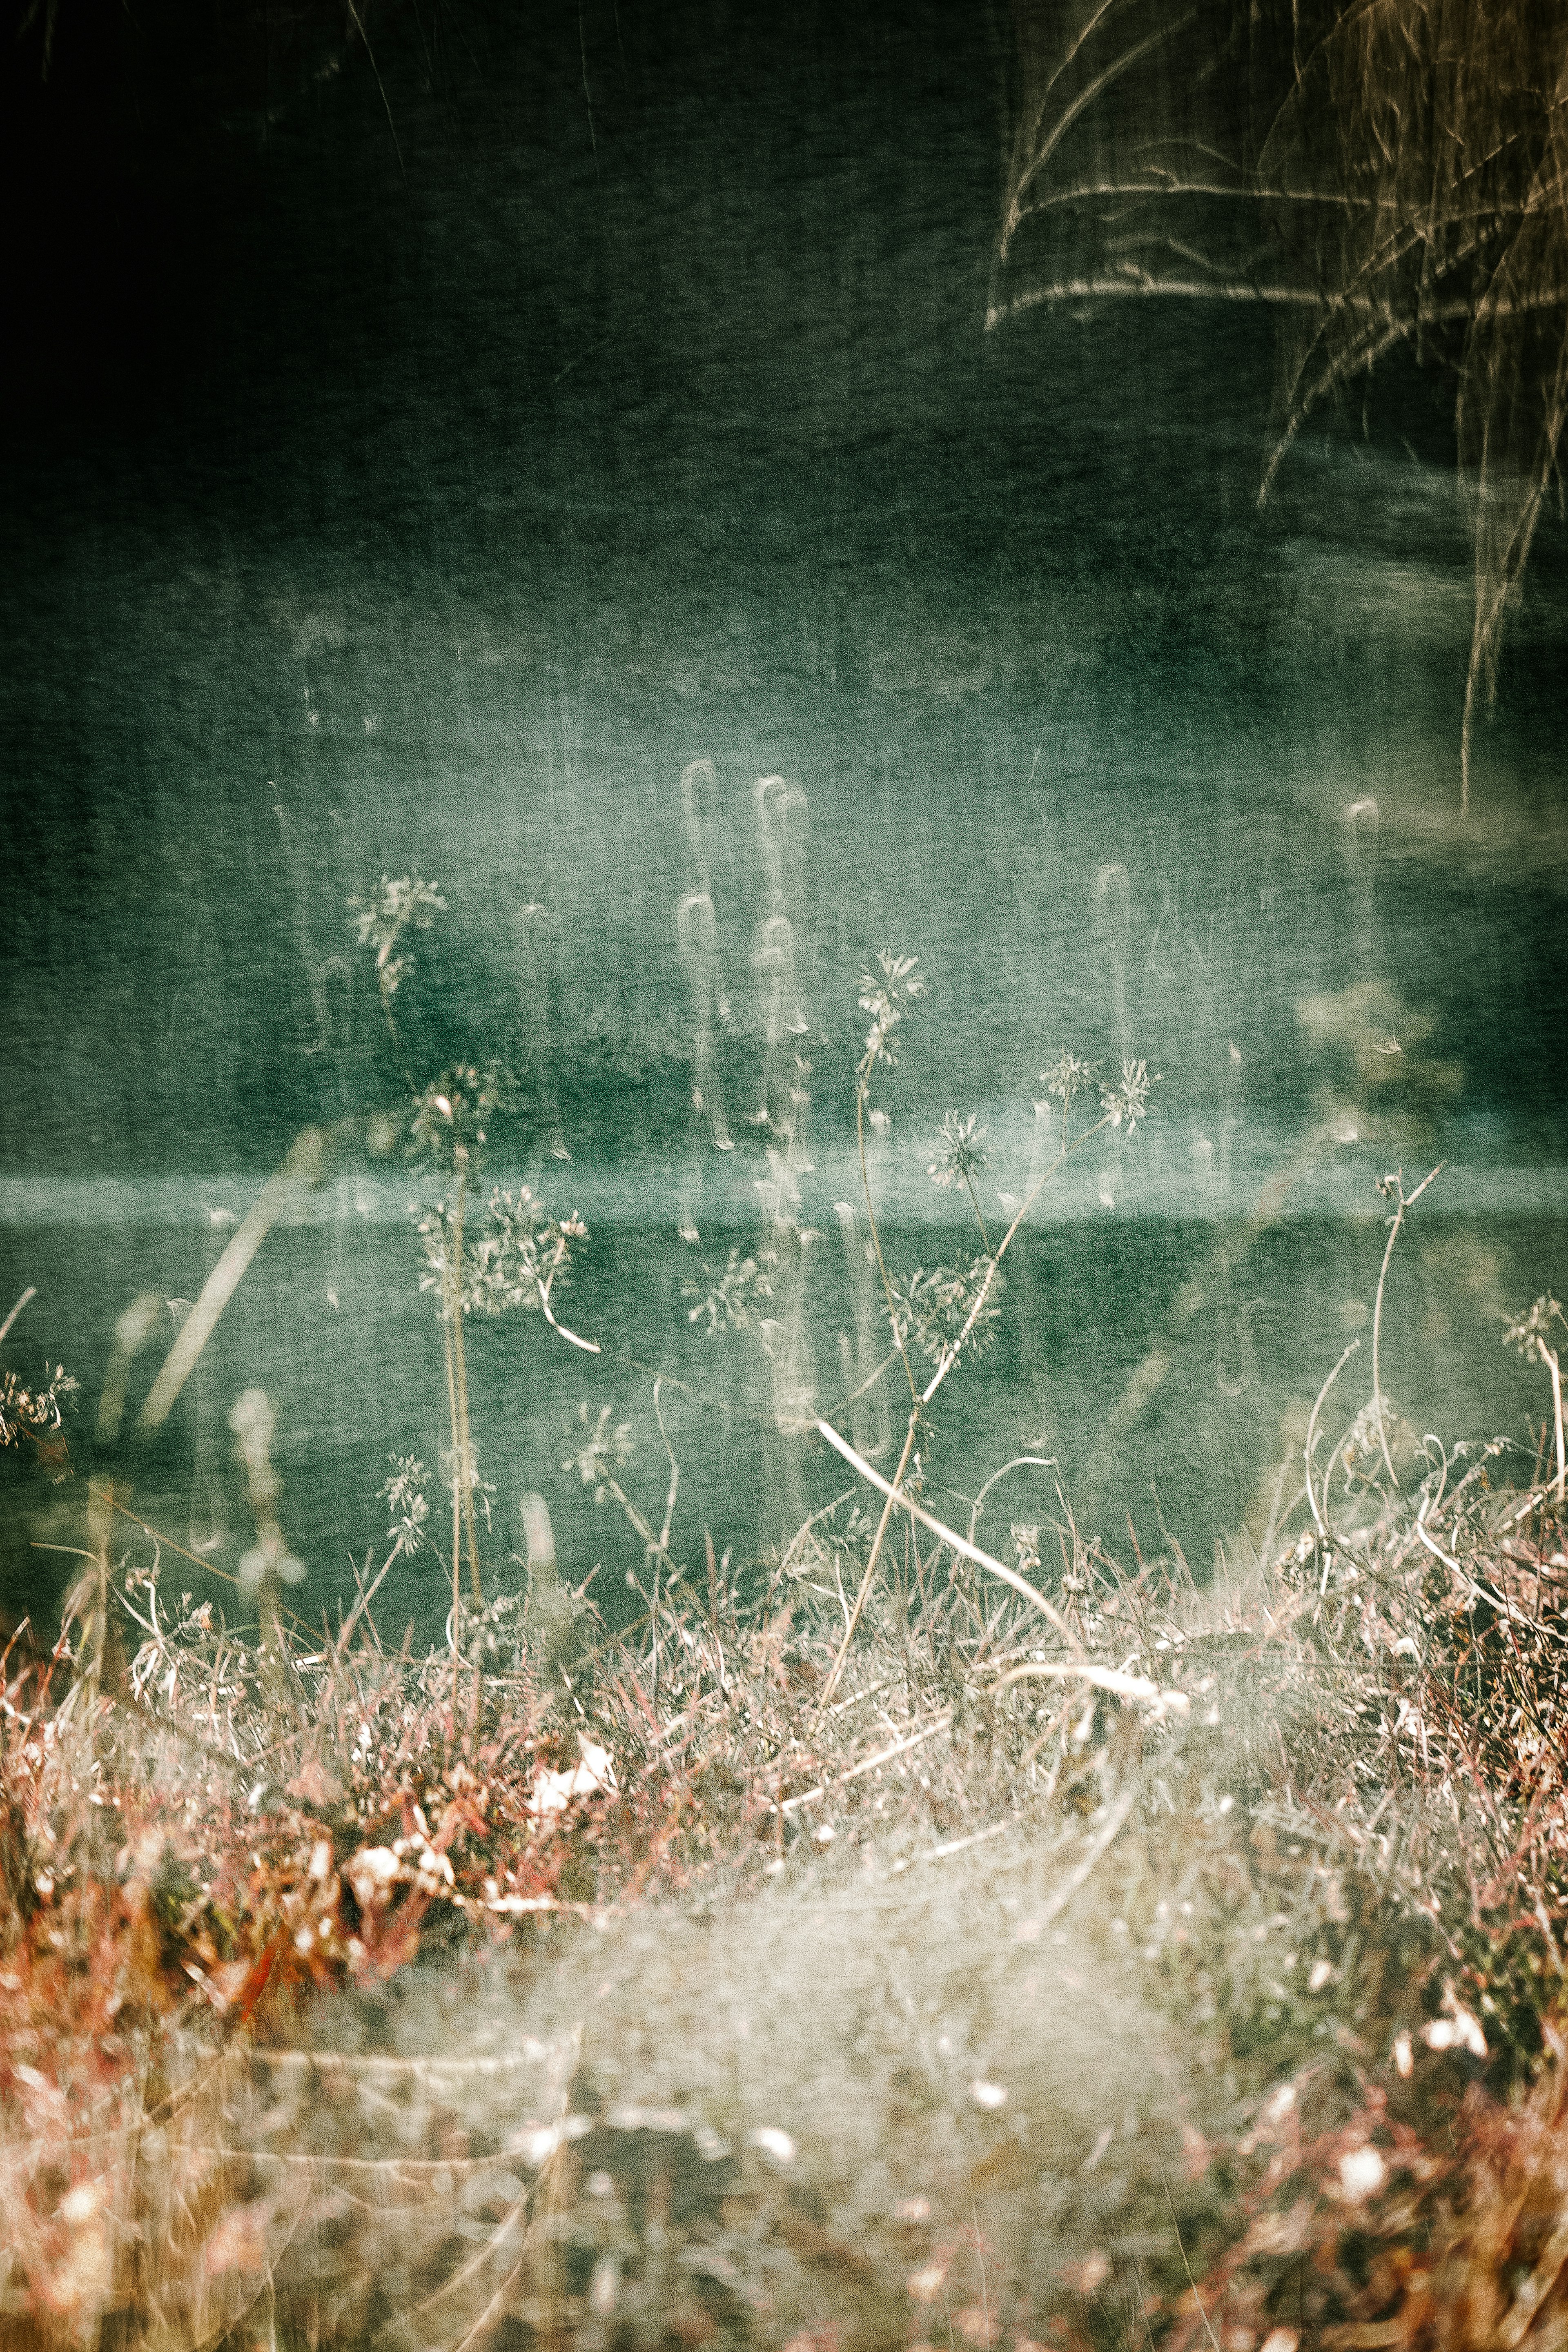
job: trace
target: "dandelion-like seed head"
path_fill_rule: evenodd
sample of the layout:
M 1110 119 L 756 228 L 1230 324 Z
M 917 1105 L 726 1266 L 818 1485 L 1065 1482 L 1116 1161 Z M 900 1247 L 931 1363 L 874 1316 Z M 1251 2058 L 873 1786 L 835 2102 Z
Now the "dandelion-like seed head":
M 1051 1066 L 1039 1075 L 1047 1093 L 1058 1098 L 1066 1108 L 1074 1096 L 1086 1090 L 1094 1078 L 1094 1066 L 1065 1049 Z
M 1103 1084 L 1100 1090 L 1102 1108 L 1113 1127 L 1125 1126 L 1130 1135 L 1138 1122 L 1147 1115 L 1148 1101 L 1152 1086 L 1160 1081 L 1160 1073 L 1149 1074 L 1146 1061 L 1124 1058 L 1121 1081 L 1116 1085 Z
M 987 1129 L 978 1126 L 975 1115 L 961 1119 L 955 1112 L 950 1112 L 943 1120 L 941 1131 L 942 1149 L 937 1159 L 928 1164 L 928 1173 L 934 1183 L 948 1190 L 970 1182 L 989 1165 L 989 1156 L 984 1147 Z

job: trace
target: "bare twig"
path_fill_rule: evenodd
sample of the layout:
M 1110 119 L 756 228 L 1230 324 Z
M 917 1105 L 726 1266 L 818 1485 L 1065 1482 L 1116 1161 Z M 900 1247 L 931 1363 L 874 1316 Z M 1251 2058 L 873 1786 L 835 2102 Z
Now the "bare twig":
M 1381 1180 L 1379 1189 L 1397 1202 L 1381 1266 L 1374 1304 L 1372 1350 L 1373 1393 L 1379 1441 L 1387 1472 L 1396 1492 L 1400 1485 L 1388 1447 L 1380 1378 L 1380 1334 L 1384 1289 L 1392 1255 L 1406 1213 L 1416 1202 L 1447 1163 L 1438 1163 L 1408 1197 L 1404 1191 L 1402 1169 Z
M 327 1139 L 322 1130 L 310 1127 L 302 1131 L 231 1238 L 182 1327 L 142 1405 L 139 1424 L 144 1433 L 160 1426 L 175 1402 L 224 1309 L 269 1229 L 297 1190 L 307 1191 L 321 1181 Z
M 1354 1339 L 1348 1344 L 1318 1393 L 1310 1419 L 1303 1454 L 1308 1501 L 1321 1537 L 1327 1541 L 1328 1530 L 1323 1515 L 1320 1510 L 1312 1485 L 1312 1463 L 1321 1411 L 1331 1389 L 1352 1355 L 1360 1348 L 1360 1339 Z
M 8 1336 L 17 1318 L 29 1302 L 37 1295 L 36 1286 L 29 1285 L 24 1290 L 0 1326 L 0 1344 Z
M 895 1503 L 956 1552 L 1004 1580 L 1043 1614 L 1075 1652 L 1081 1647 L 1068 1622 L 1040 1591 L 1017 1572 L 943 1524 L 911 1497 L 900 1491 L 897 1475 L 891 1483 L 863 1459 L 828 1423 L 818 1421 L 816 1430 L 854 1469 L 887 1498 L 889 1509 Z M 820 1703 L 825 1706 L 841 1658 Z

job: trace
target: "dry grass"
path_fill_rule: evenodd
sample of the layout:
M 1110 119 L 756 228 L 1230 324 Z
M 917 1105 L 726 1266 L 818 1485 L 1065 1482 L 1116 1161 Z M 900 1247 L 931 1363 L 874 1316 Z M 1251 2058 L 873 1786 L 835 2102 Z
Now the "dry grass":
M 396 2340 L 449 2347 L 523 2332 L 565 2341 L 957 2342 L 1220 2341 L 1235 2352 L 1285 2326 L 1313 2343 L 1534 2343 L 1556 2339 L 1562 2073 L 1551 2019 L 1564 1924 L 1559 1745 L 1563 1524 L 1547 1488 L 1495 1489 L 1495 1453 L 1396 1496 L 1377 1451 L 1346 1439 L 1321 1486 L 1327 1522 L 1241 1592 L 1196 1596 L 1175 1559 L 1123 1572 L 1061 1520 L 1062 1633 L 906 1520 L 827 1707 L 821 1703 L 871 1527 L 845 1502 L 805 1531 L 762 1607 L 744 1608 L 726 1575 L 673 1580 L 641 1628 L 584 1652 L 555 1694 L 537 1689 L 500 1604 L 464 1631 L 489 1655 L 477 1729 L 447 1652 L 420 1662 L 385 1653 L 363 1615 L 340 1644 L 289 1645 L 287 1689 L 206 1612 L 165 1618 L 153 1562 L 129 1582 L 145 1637 L 121 1699 L 69 1684 L 67 1656 L 9 1685 L 4 1756 L 9 1907 L 0 2063 L 10 2257 L 5 2331 L 17 2344 Z M 1097 1689 L 1085 1666 L 1180 1687 L 1187 1712 Z
M 1563 8 L 1529 0 L 1330 0 L 1247 12 L 1222 0 L 1181 9 L 1129 3 L 1020 11 L 1018 108 L 989 323 L 1037 301 L 1158 293 L 1269 304 L 1279 323 L 1280 400 L 1263 495 L 1310 411 L 1400 343 L 1454 374 L 1459 465 L 1472 489 L 1476 528 L 1475 612 L 1462 733 L 1462 804 L 1468 809 L 1474 717 L 1494 692 L 1506 606 L 1522 574 L 1558 459 L 1568 386 L 1568 173 L 1563 119 L 1568 27 Z

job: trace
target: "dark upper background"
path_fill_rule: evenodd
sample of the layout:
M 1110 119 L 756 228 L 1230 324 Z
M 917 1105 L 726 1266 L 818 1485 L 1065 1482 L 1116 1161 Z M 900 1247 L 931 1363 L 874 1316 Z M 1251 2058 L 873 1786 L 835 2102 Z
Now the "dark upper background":
M 1511 649 L 1480 824 L 1461 842 L 1450 823 L 1469 587 L 1447 383 L 1395 359 L 1306 439 L 1267 515 L 1253 506 L 1270 417 L 1270 327 L 1263 312 L 1158 301 L 1038 311 L 988 337 L 982 329 L 1007 125 L 1006 13 L 980 5 L 722 6 L 395 0 L 363 19 L 373 50 L 333 10 L 61 0 L 46 78 L 38 24 L 6 57 L 5 636 L 6 1163 L 42 1171 L 266 1163 L 297 1124 L 362 1085 L 308 1053 L 321 970 L 346 946 L 342 898 L 384 869 L 434 872 L 454 895 L 454 920 L 425 959 L 461 1037 L 481 1043 L 507 960 L 498 895 L 548 898 L 569 935 L 556 1050 L 604 1143 L 606 1075 L 684 1093 L 685 996 L 672 941 L 674 774 L 709 751 L 740 814 L 718 908 L 740 963 L 760 888 L 742 824 L 750 776 L 784 767 L 811 796 L 815 1017 L 830 1034 L 879 923 L 927 953 L 978 1084 L 1016 1090 L 1037 1042 L 1008 1048 L 997 1002 L 1068 997 L 1086 877 L 1110 860 L 1130 867 L 1136 930 L 1153 928 L 1173 876 L 1193 933 L 1235 937 L 1228 1025 L 1253 1018 L 1289 1100 L 1293 993 L 1354 979 L 1336 812 L 1369 790 L 1384 810 L 1384 856 L 1425 860 L 1394 921 L 1405 995 L 1474 1003 L 1490 983 L 1457 977 L 1453 925 L 1509 961 L 1514 995 L 1475 1079 L 1535 1125 L 1550 1113 L 1539 1033 L 1563 993 L 1554 918 L 1557 549 L 1548 526 Z M 1177 1052 L 1187 1010 L 1177 998 L 1143 1024 L 1153 1048 Z M 363 1091 L 385 1084 L 361 992 Z M 1072 1017 L 1092 1032 L 1105 975 L 1090 971 Z

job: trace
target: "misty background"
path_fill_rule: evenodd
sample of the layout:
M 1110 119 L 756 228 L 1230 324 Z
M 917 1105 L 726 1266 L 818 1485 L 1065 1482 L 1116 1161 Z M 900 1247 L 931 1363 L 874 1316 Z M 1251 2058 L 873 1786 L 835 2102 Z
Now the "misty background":
M 525 1488 L 545 1493 L 571 1572 L 637 1554 L 566 1467 L 583 1404 L 631 1421 L 650 1493 L 664 1488 L 650 1382 L 668 1375 L 683 1541 L 765 1554 L 795 1507 L 837 1491 L 825 1447 L 779 1430 L 773 1362 L 752 1334 L 709 1336 L 689 1310 L 728 1257 L 789 1228 L 796 1369 L 826 1412 L 862 1359 L 853 1082 L 859 978 L 881 948 L 918 955 L 931 988 L 885 1088 L 873 1197 L 904 1269 L 961 1249 L 968 1203 L 925 1176 L 945 1111 L 987 1126 L 986 1208 L 1025 1191 L 1045 1069 L 1063 1049 L 1161 1073 L 1148 1127 L 1086 1155 L 1033 1213 L 991 1357 L 952 1382 L 927 1477 L 962 1496 L 1020 1447 L 1054 1455 L 1075 1508 L 1112 1542 L 1183 1543 L 1201 1574 L 1238 1529 L 1342 1345 L 1363 1332 L 1385 1232 L 1375 1177 L 1447 1161 L 1391 1279 L 1384 1379 L 1416 1433 L 1521 1434 L 1540 1399 L 1499 1342 L 1502 1316 L 1563 1281 L 1563 525 L 1542 522 L 1461 824 L 1458 744 L 1474 599 L 1469 518 L 1455 473 L 1452 384 L 1396 352 L 1310 422 L 1258 509 L 1274 420 L 1275 327 L 1266 304 L 1103 297 L 1047 301 L 986 326 L 1018 72 L 1006 14 L 982 8 L 392 7 L 345 26 L 331 13 L 130 14 L 60 4 L 45 76 L 37 23 L 7 67 L 9 372 L 4 489 L 5 1086 L 0 1091 L 0 1307 L 36 1283 L 6 1360 L 63 1360 L 84 1384 L 68 1436 L 80 1483 L 115 1318 L 138 1291 L 187 1301 L 297 1130 L 399 1108 L 404 1086 L 347 902 L 387 875 L 422 874 L 448 901 L 398 999 L 415 1075 L 494 1056 L 520 1079 L 489 1168 L 589 1223 L 564 1313 L 603 1352 L 569 1352 L 531 1316 L 471 1329 L 476 1426 L 504 1563 Z M 280 1513 L 319 1611 L 378 1533 L 387 1455 L 441 1448 L 441 1341 L 408 1216 L 414 1171 L 347 1150 L 304 1213 L 270 1234 L 134 1486 L 173 1538 L 230 1570 L 252 1536 L 226 1417 L 242 1388 L 264 1385 L 279 1413 Z M 16 1471 L 0 1599 L 13 1616 L 55 1589 L 30 1531 L 68 1535 L 71 1487 Z M 758 1118 L 783 1034 L 801 1103 L 788 1200 Z M 390 1580 L 388 1617 L 439 1612 L 428 1555 Z M 695 950 L 676 910 L 706 895 L 713 930 Z M 704 1003 L 712 1013 L 706 1101 L 691 1102 Z

